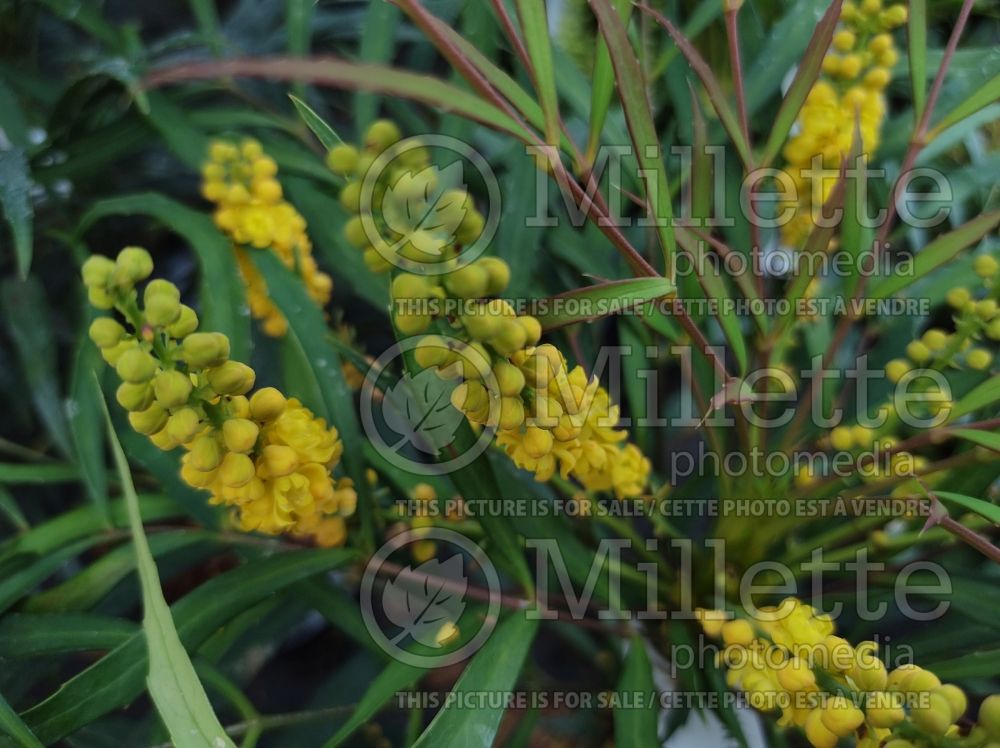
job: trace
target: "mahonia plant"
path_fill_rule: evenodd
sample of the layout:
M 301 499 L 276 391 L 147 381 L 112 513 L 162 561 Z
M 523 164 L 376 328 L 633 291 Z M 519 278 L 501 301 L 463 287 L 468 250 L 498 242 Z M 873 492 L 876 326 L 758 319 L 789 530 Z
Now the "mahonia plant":
M 283 336 L 287 330 L 288 321 L 269 296 L 266 283 L 248 253 L 257 250 L 271 250 L 288 269 L 294 269 L 301 278 L 310 297 L 322 308 L 328 303 L 332 292 L 332 278 L 320 271 L 314 258 L 305 220 L 293 205 L 284 199 L 282 187 L 277 178 L 278 168 L 276 162 L 264 152 L 260 143 L 253 139 L 244 139 L 240 144 L 218 139 L 210 145 L 209 158 L 202 168 L 202 195 L 216 205 L 213 221 L 232 240 L 240 273 L 247 287 L 247 298 L 252 315 L 261 321 L 264 332 L 273 337 Z
M 345 519 L 354 513 L 357 499 L 351 479 L 331 476 L 344 450 L 337 431 L 297 401 L 268 386 L 252 392 L 256 373 L 247 365 L 230 359 L 230 341 L 223 333 L 199 331 L 197 312 L 181 303 L 178 287 L 163 278 L 146 283 L 140 307 L 136 285 L 153 274 L 153 262 L 147 250 L 133 246 L 122 250 L 115 260 L 96 255 L 88 259 L 81 270 L 91 304 L 99 309 L 118 311 L 128 328 L 109 315 L 96 318 L 89 329 L 90 337 L 121 379 L 115 398 L 126 411 L 132 428 L 163 450 L 184 448 L 180 476 L 188 485 L 211 492 L 211 502 L 233 508 L 236 523 L 242 530 L 309 537 L 322 546 L 343 545 L 347 536 Z
M 792 183 L 784 185 L 797 196 L 792 219 L 781 228 L 782 240 L 790 248 L 802 248 L 815 224 L 814 216 L 828 199 L 835 185 L 834 179 L 808 181 L 803 173 L 818 165 L 825 169 L 839 170 L 843 156 L 850 152 L 856 129 L 860 129 L 862 154 L 872 155 L 878 148 L 881 127 L 886 115 L 885 89 L 891 78 L 890 70 L 898 60 L 893 37 L 887 32 L 907 22 L 907 9 L 902 4 L 883 9 L 881 0 L 864 0 L 858 5 L 846 1 L 841 9 L 840 27 L 833 38 L 832 49 L 823 60 L 823 74 L 812 87 L 797 118 L 798 132 L 786 144 L 783 153 L 787 163 L 786 178 Z
M 780 712 L 779 726 L 802 728 L 810 744 L 816 748 L 835 748 L 843 737 L 862 748 L 929 748 L 947 745 L 974 748 L 995 748 L 1000 740 L 1000 695 L 989 696 L 980 707 L 978 725 L 962 738 L 956 723 L 968 710 L 967 697 L 957 685 L 943 684 L 934 673 L 909 663 L 889 671 L 877 654 L 878 644 L 870 640 L 854 646 L 836 634 L 833 619 L 792 597 L 775 606 L 762 608 L 756 619 L 730 619 L 724 612 L 699 609 L 696 613 L 706 634 L 724 642 L 717 659 L 727 668 L 727 684 L 744 692 L 750 705 L 763 712 Z
M 397 155 L 391 150 L 403 137 L 398 126 L 390 120 L 378 120 L 367 128 L 360 146 L 342 143 L 329 150 L 326 162 L 331 171 L 347 180 L 340 193 L 340 203 L 351 215 L 343 229 L 348 243 L 362 251 L 364 262 L 371 272 L 382 273 L 392 270 L 394 256 L 419 263 L 453 262 L 462 248 L 480 238 L 485 222 L 465 188 L 445 189 L 439 182 L 439 170 L 431 165 L 428 150 L 416 139 L 410 139 Z M 367 176 L 378 161 L 377 173 Z M 419 220 L 425 216 L 433 216 L 433 221 Z M 372 229 L 366 229 L 366 220 Z

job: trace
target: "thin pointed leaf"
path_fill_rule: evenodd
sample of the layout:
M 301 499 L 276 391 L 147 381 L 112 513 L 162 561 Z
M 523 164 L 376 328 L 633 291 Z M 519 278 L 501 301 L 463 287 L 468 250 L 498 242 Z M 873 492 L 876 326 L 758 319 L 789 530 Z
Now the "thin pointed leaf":
M 664 260 L 665 276 L 673 282 L 676 245 L 673 224 L 669 185 L 660 142 L 654 124 L 642 71 L 619 14 L 609 0 L 589 0 L 608 48 L 635 155 L 645 176 L 642 181 L 646 203 L 657 224 L 657 232 Z
M 927 5 L 926 0 L 910 0 L 909 6 L 907 31 L 908 37 L 908 51 L 914 113 L 915 121 L 919 122 L 923 114 L 926 98 L 927 72 Z
M 1000 100 L 1000 73 L 988 81 L 941 119 L 932 129 L 928 135 L 928 140 L 931 140 L 945 130 L 962 121 L 988 106 Z
M 290 94 L 289 97 L 296 109 L 300 117 L 321 143 L 324 148 L 328 150 L 344 141 L 331 126 L 300 98 Z
M 985 500 L 967 496 L 953 492 L 934 490 L 932 494 L 947 502 L 957 505 L 976 513 L 997 525 L 1000 525 L 1000 507 Z
M 976 217 L 957 229 L 934 239 L 916 254 L 911 273 L 889 276 L 873 286 L 868 295 L 871 299 L 883 299 L 893 296 L 951 260 L 963 249 L 979 241 L 1000 223 L 1000 209 Z
M 615 709 L 615 745 L 619 748 L 645 748 L 659 744 L 657 725 L 659 712 L 652 672 L 652 666 L 645 648 L 645 642 L 640 638 L 635 636 L 630 642 L 618 688 L 622 706 Z M 638 696 L 644 701 L 639 705 L 633 703 Z
M 22 748 L 45 748 L 42 744 L 24 723 L 2 695 L 0 693 L 0 731 L 7 734 L 14 739 L 15 743 Z
M 359 51 L 359 61 L 365 63 L 386 64 L 390 62 L 396 49 L 395 39 L 400 17 L 399 10 L 388 1 L 369 3 L 362 30 Z M 355 124 L 359 138 L 366 128 L 377 116 L 380 99 L 374 92 L 360 91 L 355 96 Z
M 11 230 L 18 271 L 22 279 L 27 277 L 31 262 L 33 246 L 33 210 L 30 195 L 31 183 L 29 163 L 21 148 L 13 147 L 6 150 L 0 150 L 0 207 Z
M 957 436 L 966 440 L 987 448 L 995 452 L 1000 452 L 1000 434 L 982 430 L 974 429 L 956 429 L 951 432 Z
M 375 678 L 352 711 L 351 715 L 322 748 L 337 748 L 366 723 L 391 699 L 401 691 L 413 685 L 425 671 L 425 669 L 394 660 Z
M 516 5 L 525 44 L 532 67 L 531 71 L 544 115 L 546 142 L 553 145 L 560 142 L 560 121 L 556 81 L 546 9 L 545 0 L 516 0 Z
M 592 163 L 599 145 L 614 91 L 615 79 L 607 44 L 603 37 L 598 37 L 591 83 L 591 102 L 588 139 L 585 158 L 588 164 Z M 633 7 L 631 0 L 614 0 L 621 16 L 623 25 L 627 28 Z
M 563 293 L 549 299 L 539 305 L 542 310 L 536 317 L 545 331 L 580 322 L 587 322 L 633 309 L 645 303 L 672 295 L 676 289 L 666 278 L 640 278 L 636 279 L 608 282 Z

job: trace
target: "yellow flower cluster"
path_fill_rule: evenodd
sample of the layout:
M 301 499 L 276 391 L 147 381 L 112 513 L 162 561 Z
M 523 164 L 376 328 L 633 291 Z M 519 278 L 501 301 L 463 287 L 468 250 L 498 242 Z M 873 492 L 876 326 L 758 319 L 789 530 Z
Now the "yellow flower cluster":
M 880 0 L 865 0 L 858 5 L 850 2 L 843 3 L 840 28 L 834 36 L 831 50 L 823 60 L 823 75 L 814 85 L 800 111 L 797 122 L 798 130 L 785 146 L 783 154 L 788 164 L 782 190 L 797 195 L 794 216 L 782 228 L 782 240 L 788 247 L 801 248 L 815 225 L 814 216 L 829 197 L 836 182 L 832 179 L 811 180 L 804 174 L 812 168 L 837 169 L 851 149 L 856 126 L 860 129 L 862 144 L 861 152 L 870 156 L 878 147 L 880 129 L 886 113 L 884 91 L 891 78 L 890 70 L 899 59 L 890 30 L 906 22 L 907 11 L 904 5 L 892 5 L 884 10 Z
M 284 199 L 281 185 L 277 179 L 277 165 L 273 159 L 264 153 L 260 142 L 248 138 L 239 144 L 217 140 L 210 145 L 209 159 L 203 166 L 202 195 L 217 205 L 213 220 L 233 241 L 239 268 L 247 288 L 247 298 L 253 316 L 261 321 L 265 333 L 276 338 L 284 335 L 287 329 L 287 320 L 269 297 L 266 283 L 247 253 L 254 250 L 270 249 L 278 256 L 286 267 L 295 269 L 302 279 L 309 294 L 321 307 L 331 299 L 332 283 L 330 277 L 319 270 L 314 258 L 304 219 L 292 205 Z
M 347 180 L 340 194 L 340 202 L 352 215 L 345 225 L 344 234 L 348 243 L 362 251 L 365 264 L 374 273 L 388 272 L 393 266 L 396 256 L 417 263 L 453 262 L 462 246 L 473 242 L 483 232 L 484 220 L 464 188 L 447 189 L 438 182 L 441 170 L 430 164 L 428 151 L 415 139 L 407 140 L 405 147 L 398 146 L 402 136 L 398 126 L 389 120 L 378 120 L 369 127 L 360 146 L 341 144 L 329 150 L 326 162 L 331 171 Z M 377 168 L 369 177 L 374 164 Z
M 966 696 L 956 685 L 943 685 L 935 674 L 908 663 L 889 672 L 877 655 L 877 643 L 869 641 L 855 646 L 835 634 L 833 620 L 800 601 L 790 597 L 777 606 L 761 609 L 757 620 L 728 619 L 722 611 L 697 610 L 698 617 L 706 635 L 723 641 L 724 648 L 719 654 L 729 685 L 746 693 L 748 702 L 759 711 L 780 713 L 779 726 L 802 728 L 810 744 L 816 748 L 835 748 L 844 737 L 863 748 L 911 748 L 938 744 L 941 736 L 958 739 L 960 732 L 956 723 L 969 708 Z M 965 741 L 948 744 L 982 746 L 1000 734 L 1000 696 L 991 696 L 980 709 L 980 724 Z
M 423 336 L 415 351 L 416 362 L 423 368 L 435 368 L 441 377 L 461 380 L 452 393 L 452 404 L 463 412 L 471 423 L 497 429 L 497 442 L 519 467 L 533 472 L 538 481 L 548 481 L 557 471 L 565 478 L 574 478 L 589 490 L 613 490 L 618 497 L 639 496 L 646 486 L 651 465 L 635 445 L 626 443 L 627 433 L 615 428 L 619 420 L 619 407 L 611 403 L 607 392 L 579 366 L 570 371 L 562 354 L 552 345 L 540 345 L 541 325 L 533 316 L 517 314 L 508 302 L 497 297 L 509 284 L 510 268 L 500 259 L 487 256 L 440 277 L 399 274 L 393 280 L 394 321 L 399 332 L 410 336 L 426 332 L 438 318 L 447 337 L 435 334 Z M 437 307 L 460 309 L 456 315 L 435 315 L 435 303 L 449 300 Z
M 276 388 L 261 388 L 248 397 L 256 377 L 250 366 L 229 359 L 229 339 L 221 333 L 197 332 L 199 322 L 195 311 L 181 303 L 177 286 L 158 278 L 146 284 L 141 308 L 135 286 L 151 275 L 154 266 L 147 250 L 133 247 L 122 250 L 116 260 L 92 255 L 81 269 L 91 302 L 99 309 L 119 311 L 131 329 L 104 315 L 91 324 L 90 337 L 122 380 L 115 397 L 128 412 L 131 426 L 165 451 L 183 446 L 181 477 L 191 486 L 211 491 L 211 502 L 232 507 L 242 530 L 310 536 L 322 546 L 342 545 L 346 539 L 345 518 L 354 512 L 357 497 L 350 479 L 333 480 L 331 473 L 343 453 L 338 433 L 295 399 L 286 399 Z

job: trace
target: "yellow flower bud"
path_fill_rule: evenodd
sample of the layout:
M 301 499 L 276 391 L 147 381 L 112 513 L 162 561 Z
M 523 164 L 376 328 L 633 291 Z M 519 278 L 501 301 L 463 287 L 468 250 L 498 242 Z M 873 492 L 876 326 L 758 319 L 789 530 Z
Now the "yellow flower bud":
M 884 67 L 875 67 L 868 71 L 864 78 L 864 85 L 869 88 L 875 90 L 882 90 L 888 85 L 891 79 L 891 74 L 889 70 Z
M 271 204 L 278 203 L 282 198 L 283 194 L 280 182 L 272 177 L 259 177 L 254 179 L 251 185 L 251 190 L 254 197 L 266 204 Z
M 99 317 L 94 319 L 89 328 L 89 335 L 92 341 L 100 348 L 109 348 L 119 343 L 126 333 L 123 327 L 116 321 L 108 317 Z
M 493 366 L 493 372 L 499 390 L 501 395 L 510 397 L 520 395 L 525 386 L 525 377 L 520 369 L 506 361 L 501 361 Z
M 777 668 L 776 673 L 779 684 L 788 691 L 795 692 L 812 689 L 816 682 L 815 676 L 809 667 L 806 661 L 798 657 L 793 657 Z
M 752 626 L 750 622 L 744 619 L 737 619 L 723 623 L 721 632 L 724 643 L 728 646 L 749 646 L 755 638 L 755 634 Z
M 219 467 L 223 457 L 223 449 L 214 435 L 206 434 L 195 439 L 191 446 L 188 458 L 188 463 L 192 468 L 201 472 L 209 472 Z
M 226 448 L 232 452 L 245 453 L 250 452 L 255 446 L 260 430 L 257 424 L 245 418 L 229 418 L 223 424 L 223 436 Z
M 414 357 L 417 364 L 424 369 L 442 365 L 450 358 L 450 352 L 443 338 L 437 335 L 427 335 L 420 339 L 414 350 Z
M 249 409 L 253 419 L 262 422 L 268 422 L 274 420 L 283 413 L 286 407 L 287 401 L 283 394 L 274 387 L 265 387 L 254 393 L 249 400 Z
M 168 415 L 166 411 L 154 401 L 146 410 L 130 412 L 128 416 L 129 421 L 135 431 L 141 434 L 150 435 L 162 429 L 166 423 Z
M 479 341 L 486 341 L 498 333 L 502 322 L 502 318 L 489 313 L 487 305 L 479 304 L 474 310 L 461 316 L 461 321 L 470 336 Z
M 129 411 L 145 410 L 154 400 L 154 393 L 153 389 L 148 382 L 140 383 L 134 383 L 124 382 L 116 389 L 116 399 L 122 407 Z
M 401 273 L 394 278 L 391 284 L 391 295 L 393 299 L 423 299 L 430 298 L 434 293 L 436 286 L 428 277 L 407 273 Z
M 348 144 L 340 143 L 329 150 L 326 156 L 326 165 L 333 172 L 341 176 L 346 176 L 354 173 L 358 163 L 359 154 L 357 148 Z
M 256 473 L 254 463 L 247 455 L 233 452 L 227 452 L 219 467 L 219 479 L 227 487 L 236 488 L 246 485 L 255 477 Z
M 854 445 L 854 441 L 852 432 L 850 428 L 845 426 L 841 426 L 833 429 L 830 435 L 830 442 L 834 449 L 843 451 L 851 449 Z
M 906 23 L 908 18 L 908 12 L 906 6 L 900 4 L 896 4 L 888 8 L 880 17 L 881 22 L 888 28 L 894 28 L 902 25 Z
M 855 47 L 856 39 L 855 34 L 848 30 L 840 30 L 834 36 L 832 42 L 835 49 L 842 52 L 849 52 Z
M 1000 270 L 1000 264 L 995 258 L 990 255 L 981 254 L 976 257 L 973 262 L 973 269 L 976 275 L 985 280 L 992 279 Z
M 137 247 L 127 247 L 120 252 L 116 260 L 112 279 L 114 283 L 124 286 L 131 286 L 149 276 L 153 269 L 153 262 L 151 256 L 145 249 Z
M 951 705 L 947 697 L 936 690 L 926 695 L 927 702 L 926 706 L 922 705 L 913 706 L 910 710 L 910 718 L 915 725 L 928 732 L 935 735 L 944 735 L 953 722 Z
M 511 275 L 511 271 L 509 265 L 502 259 L 495 257 L 486 257 L 478 260 L 476 264 L 487 272 L 488 276 L 488 282 L 487 295 L 494 296 L 501 293 L 508 287 Z
M 502 356 L 509 356 L 521 349 L 525 346 L 527 339 L 527 333 L 524 327 L 516 320 L 505 320 L 501 326 L 497 334 L 489 340 L 489 344 Z
M 165 428 L 172 438 L 179 444 L 187 444 L 195 435 L 201 427 L 200 414 L 193 408 L 187 407 L 180 409 L 171 415 L 168 420 Z
M 987 369 L 990 365 L 992 361 L 992 354 L 985 349 L 975 348 L 968 352 L 965 359 L 967 366 L 972 369 L 981 371 Z
M 968 288 L 962 287 L 957 287 L 950 290 L 946 296 L 947 303 L 954 308 L 959 310 L 964 309 L 971 299 L 971 294 Z
M 360 201 L 362 186 L 361 181 L 351 181 L 344 185 L 339 196 L 339 200 L 342 206 L 348 211 L 352 213 L 358 213 L 360 209 Z
M 954 722 L 960 719 L 965 713 L 968 707 L 968 700 L 964 692 L 957 686 L 950 684 L 945 684 L 933 692 L 944 697 L 949 703 L 951 710 L 951 721 Z
M 540 340 L 542 332 L 541 324 L 536 318 L 529 315 L 517 317 L 517 322 L 524 328 L 526 335 L 526 345 L 534 345 Z
M 457 269 L 446 275 L 444 279 L 444 284 L 449 293 L 460 298 L 479 298 L 487 295 L 490 282 L 489 273 L 477 262 Z
M 148 299 L 145 303 L 144 312 L 147 322 L 156 327 L 165 327 L 177 321 L 181 312 L 181 305 L 177 299 L 165 294 L 160 294 Z
M 873 726 L 880 728 L 892 728 L 904 720 L 906 715 L 903 706 L 902 694 L 882 691 L 870 694 L 866 706 L 866 716 Z
M 169 370 L 160 373 L 154 378 L 153 385 L 156 399 L 161 406 L 168 409 L 175 408 L 187 402 L 193 387 L 189 376 L 177 370 Z
M 862 67 L 862 62 L 860 56 L 856 54 L 849 54 L 841 59 L 839 67 L 839 75 L 845 79 L 852 80 L 858 76 Z
M 383 151 L 400 140 L 402 136 L 398 126 L 393 122 L 386 119 L 382 119 L 372 123 L 366 131 L 364 137 L 364 147 L 372 152 L 379 153 Z
M 998 305 L 996 301 L 992 299 L 985 299 L 977 303 L 975 309 L 975 314 L 985 321 L 988 321 L 997 316 L 998 310 Z
M 473 207 L 464 216 L 456 231 L 456 238 L 459 243 L 465 245 L 475 242 L 481 235 L 485 226 L 485 220 L 481 213 Z
M 368 247 L 363 250 L 363 261 L 370 272 L 378 274 L 389 271 L 394 266 L 385 257 L 372 247 Z
M 886 364 L 885 370 L 886 375 L 890 382 L 897 383 L 905 375 L 910 371 L 912 367 L 909 361 L 902 359 L 894 359 Z
M 552 434 L 547 430 L 540 428 L 530 426 L 526 429 L 523 441 L 525 450 L 532 458 L 538 459 L 543 457 L 551 452 L 554 442 Z
M 921 341 L 913 341 L 906 346 L 906 352 L 910 359 L 916 363 L 920 364 L 928 362 L 931 358 L 931 350 Z
M 397 310 L 393 316 L 394 323 L 398 331 L 403 335 L 415 335 L 426 331 L 433 321 L 433 319 L 430 314 L 422 313 L 412 313 L 401 310 Z
M 886 33 L 882 33 L 875 36 L 869 41 L 868 46 L 869 51 L 877 55 L 889 50 L 893 47 L 893 41 L 892 36 Z
M 938 688 L 942 685 L 939 679 L 934 673 L 917 667 L 912 673 L 901 682 L 902 689 L 907 692 L 912 693 L 918 693 L 929 692 Z
M 990 695 L 981 703 L 978 714 L 978 722 L 987 732 L 992 739 L 996 740 L 1000 740 L 1000 695 Z
M 824 726 L 831 732 L 840 737 L 845 737 L 855 731 L 864 721 L 864 713 L 845 697 L 841 695 L 837 695 L 828 700 L 822 711 L 821 719 Z
M 823 723 L 823 719 L 824 709 L 817 708 L 811 711 L 808 716 L 804 727 L 807 739 L 816 748 L 835 748 L 839 740 L 838 735 L 830 731 Z
M 89 288 L 97 288 L 102 289 L 108 285 L 116 263 L 109 258 L 99 255 L 92 255 L 83 264 L 81 270 L 81 274 L 84 284 Z
M 103 288 L 95 287 L 89 287 L 87 296 L 90 304 L 96 308 L 102 310 L 108 310 L 112 309 L 114 305 L 114 301 L 110 295 Z
M 219 365 L 228 359 L 230 351 L 229 339 L 221 333 L 207 332 L 195 332 L 190 334 L 183 340 L 182 349 L 184 357 L 188 364 L 194 368 L 204 368 Z
M 109 348 L 101 349 L 102 358 L 111 366 L 116 366 L 123 355 L 127 352 L 139 348 L 138 342 L 132 338 L 125 338 L 115 345 Z
M 360 249 L 366 247 L 370 242 L 361 216 L 355 215 L 348 219 L 344 226 L 344 235 L 349 244 Z
M 241 395 L 252 389 L 255 379 L 255 373 L 250 367 L 242 363 L 234 361 L 227 361 L 220 366 L 208 370 L 206 374 L 209 385 L 216 393 L 230 395 Z
M 156 373 L 158 363 L 156 359 L 142 348 L 134 347 L 124 352 L 119 359 L 115 367 L 120 378 L 124 381 L 134 383 L 141 383 L 150 381 Z
M 170 336 L 178 339 L 182 339 L 196 330 L 199 323 L 196 312 L 192 308 L 182 304 L 177 319 L 167 327 L 167 331 Z
M 295 471 L 299 464 L 298 455 L 294 449 L 285 445 L 270 444 L 263 448 L 262 453 L 264 464 L 269 478 L 274 478 L 289 475 Z
M 523 403 L 519 397 L 502 397 L 499 420 L 498 426 L 500 430 L 512 430 L 518 428 L 523 424 L 525 415 L 524 410 Z

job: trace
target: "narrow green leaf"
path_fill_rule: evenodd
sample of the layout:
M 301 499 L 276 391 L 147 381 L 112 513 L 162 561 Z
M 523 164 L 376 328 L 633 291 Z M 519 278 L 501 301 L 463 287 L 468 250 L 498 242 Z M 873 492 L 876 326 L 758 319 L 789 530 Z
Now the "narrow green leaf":
M 146 79 L 148 86 L 156 86 L 177 81 L 228 76 L 260 77 L 275 80 L 300 80 L 327 87 L 375 92 L 408 100 L 416 100 L 508 133 L 526 142 L 533 142 L 533 137 L 521 124 L 477 95 L 430 76 L 404 71 L 383 65 L 358 63 L 329 59 L 254 58 L 185 65 L 153 72 Z
M 233 360 L 250 361 L 250 319 L 246 311 L 245 288 L 239 276 L 230 242 L 219 232 L 209 216 L 158 193 L 140 193 L 95 201 L 80 221 L 79 232 L 84 232 L 99 220 L 107 217 L 125 215 L 138 215 L 149 216 L 178 234 L 189 243 L 197 258 L 201 269 L 201 290 L 200 294 L 202 329 L 225 333 L 230 338 Z
M 961 681 L 976 678 L 992 679 L 1000 670 L 1000 648 L 982 651 L 976 651 L 947 660 L 941 661 L 934 660 L 927 662 L 927 667 L 932 668 L 934 673 L 940 678 L 950 681 Z
M 177 632 L 161 588 L 157 568 L 144 531 L 138 500 L 125 454 L 117 438 L 110 415 L 105 406 L 107 432 L 127 508 L 143 599 L 143 628 L 148 648 L 149 665 L 147 679 L 149 691 L 156 708 L 174 743 L 178 748 L 235 747 L 218 720 Z M 103 403 L 103 395 L 95 377 L 94 382 L 97 395 Z
M 560 121 L 558 97 L 545 0 L 516 0 L 516 5 L 526 49 L 531 63 L 531 71 L 544 116 L 546 142 L 552 145 L 560 143 Z
M 18 746 L 22 748 L 44 748 L 43 744 L 39 741 L 24 723 L 2 695 L 0 693 L 0 730 L 12 737 Z
M 322 748 L 335 748 L 341 745 L 366 723 L 391 699 L 400 691 L 409 687 L 419 679 L 425 670 L 408 664 L 393 660 L 374 680 L 354 708 L 349 718 Z
M 539 302 L 539 313 L 535 315 L 545 330 L 552 330 L 566 325 L 593 320 L 630 311 L 646 303 L 671 296 L 676 290 L 672 283 L 664 278 L 640 278 L 607 282 L 563 293 Z
M 875 284 L 868 294 L 869 298 L 880 299 L 891 297 L 952 259 L 963 249 L 979 241 L 1000 223 L 1000 209 L 976 217 L 960 227 L 933 240 L 916 254 L 911 273 L 890 276 Z
M 805 54 L 800 62 L 794 78 L 770 127 L 771 131 L 760 159 L 760 166 L 765 167 L 769 166 L 779 154 L 808 94 L 819 75 L 824 57 L 829 47 L 840 16 L 843 0 L 834 0 L 815 29 Z
M 589 130 L 585 156 L 586 162 L 592 164 L 597 152 L 614 91 L 615 82 L 613 69 L 607 45 L 603 37 L 599 37 L 595 54 L 593 72 L 591 78 L 591 104 L 589 122 Z M 631 15 L 633 4 L 628 0 L 615 0 L 623 25 L 627 28 Z
M 77 465 L 88 496 L 104 519 L 106 526 L 110 526 L 108 503 L 108 481 L 102 440 L 94 439 L 94 434 L 100 433 L 101 421 L 101 410 L 93 395 L 93 380 L 104 368 L 99 349 L 92 343 L 85 329 L 80 336 L 71 375 L 70 399 L 67 405 L 68 423 L 73 442 Z M 81 317 L 88 321 L 94 317 L 94 311 L 88 306 Z
M 340 137 L 327 122 L 320 117 L 309 105 L 294 95 L 288 94 L 299 115 L 327 151 L 343 141 Z
M 26 382 L 36 411 L 54 445 L 66 458 L 72 455 L 71 439 L 64 409 L 64 402 L 59 381 L 57 352 L 51 324 L 50 306 L 40 283 L 35 277 L 25 279 L 7 278 L 0 289 L 1 302 L 7 329 L 14 343 L 21 371 Z
M 674 258 L 676 251 L 669 187 L 662 149 L 654 124 L 645 85 L 644 77 L 634 50 L 629 40 L 621 17 L 609 0 L 590 0 L 592 9 L 597 17 L 601 32 L 606 42 L 614 70 L 619 93 L 637 160 L 644 173 L 643 188 L 646 202 L 657 225 L 657 233 L 664 259 L 665 276 L 673 282 L 674 276 Z
M 11 614 L 0 620 L 0 659 L 28 659 L 47 655 L 98 650 L 110 650 L 120 645 L 136 634 L 139 627 L 133 621 L 86 613 L 36 615 L 26 614 Z
M 995 524 L 1000 525 L 1000 507 L 988 501 L 952 492 L 933 490 L 932 494 L 948 503 L 955 504 L 982 516 Z
M 962 438 L 1000 453 L 1000 434 L 976 429 L 956 429 L 951 432 Z
M 0 464 L 0 484 L 40 484 L 74 482 L 80 479 L 80 473 L 77 467 L 69 464 L 48 462 L 43 462 L 32 464 Z
M 365 63 L 384 64 L 390 63 L 396 47 L 395 40 L 400 17 L 399 9 L 389 2 L 371 2 L 368 6 L 361 35 L 359 54 L 360 61 Z M 354 109 L 356 130 L 359 137 L 377 116 L 380 98 L 374 93 L 369 91 L 358 91 L 355 97 Z
M 0 580 L 0 613 L 4 612 L 58 571 L 63 565 L 83 552 L 107 539 L 99 535 L 95 535 L 74 542 L 36 559 L 29 565 L 19 571 L 8 574 Z
M 219 18 L 214 0 L 189 0 L 192 12 L 195 18 L 198 30 L 206 45 L 207 45 L 217 57 L 222 49 L 222 42 L 219 29 Z
M 623 706 L 615 709 L 615 743 L 617 748 L 645 748 L 660 744 L 657 728 L 659 699 L 656 698 L 656 689 L 653 682 L 652 667 L 642 639 L 635 636 L 630 642 L 618 688 L 619 695 Z M 642 698 L 642 704 L 637 706 L 633 702 L 638 697 Z
M 951 423 L 968 414 L 977 411 L 1000 401 L 1000 377 L 993 376 L 981 383 L 963 396 L 952 408 L 945 423 Z
M 289 322 L 289 333 L 296 337 L 310 364 L 322 395 L 325 413 L 320 413 L 338 429 L 344 446 L 343 463 L 345 471 L 352 478 L 359 495 L 359 514 L 363 523 L 362 532 L 373 543 L 373 507 L 366 478 L 360 424 L 354 408 L 353 396 L 343 376 L 340 355 L 330 341 L 332 335 L 321 310 L 308 296 L 300 279 L 285 267 L 278 258 L 269 252 L 252 252 L 251 257 L 264 277 L 272 298 Z
M 933 140 L 937 135 L 990 105 L 1000 100 L 1000 73 L 985 83 L 946 115 L 933 127 L 928 135 L 928 140 Z
M 926 98 L 927 72 L 927 0 L 910 0 L 907 29 L 908 41 L 908 53 L 915 121 L 919 122 L 923 114 Z
M 23 149 L 12 147 L 6 150 L 0 150 L 0 207 L 11 230 L 18 271 L 22 279 L 26 278 L 31 264 L 33 245 L 33 210 L 30 193 L 31 185 L 30 168 Z
M 514 687 L 537 630 L 537 620 L 528 620 L 524 612 L 515 610 L 493 633 L 488 641 L 467 666 L 452 691 L 457 696 L 470 692 L 511 693 Z M 494 741 L 504 710 L 501 705 L 491 703 L 486 709 L 462 709 L 462 699 L 458 698 L 455 703 L 447 705 L 440 710 L 412 748 L 435 748 L 443 745 L 466 746 L 490 746 Z
M 311 40 L 314 0 L 287 0 L 286 9 L 286 25 L 288 40 L 288 50 L 290 55 L 294 57 L 304 57 L 308 55 L 311 47 Z
M 16 531 L 21 532 L 26 531 L 30 529 L 30 525 L 13 496 L 7 489 L 0 485 L 0 513 Z
M 181 642 L 190 651 L 194 651 L 224 624 L 259 602 L 299 581 L 344 565 L 355 558 L 354 552 L 346 549 L 308 550 L 279 554 L 247 564 L 209 580 L 173 605 L 171 610 Z M 148 662 L 145 636 L 139 633 L 86 669 L 63 684 L 58 691 L 21 715 L 44 743 L 53 743 L 104 715 L 131 702 L 142 693 Z

